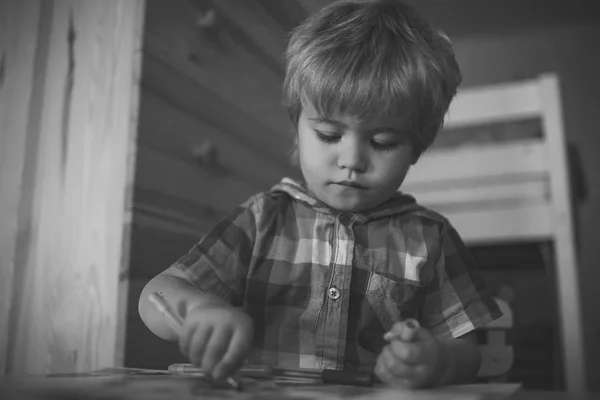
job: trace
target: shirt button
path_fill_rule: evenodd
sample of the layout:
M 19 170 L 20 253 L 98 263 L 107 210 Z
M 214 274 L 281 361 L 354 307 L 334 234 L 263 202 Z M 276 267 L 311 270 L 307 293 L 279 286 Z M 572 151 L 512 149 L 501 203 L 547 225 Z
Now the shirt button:
M 340 296 L 340 290 L 334 287 L 332 287 L 328 289 L 328 294 L 329 298 L 333 300 L 337 300 Z

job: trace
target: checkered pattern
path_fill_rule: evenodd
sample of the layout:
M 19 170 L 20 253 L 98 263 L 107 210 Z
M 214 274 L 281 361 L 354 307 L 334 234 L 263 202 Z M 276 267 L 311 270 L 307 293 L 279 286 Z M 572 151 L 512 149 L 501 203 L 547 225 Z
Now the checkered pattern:
M 242 306 L 254 320 L 255 334 L 249 362 L 302 368 L 371 369 L 384 344 L 383 335 L 397 321 L 410 317 L 417 319 L 438 338 L 458 337 L 499 317 L 501 313 L 488 292 L 459 236 L 445 218 L 418 205 L 411 196 L 399 193 L 387 202 L 368 213 L 342 213 L 332 209 L 310 195 L 302 184 L 285 179 L 270 191 L 254 196 L 219 224 L 183 257 L 170 268 L 170 272 L 184 277 L 201 290 L 219 295 L 233 304 Z M 336 288 L 339 297 L 329 295 L 329 288 Z

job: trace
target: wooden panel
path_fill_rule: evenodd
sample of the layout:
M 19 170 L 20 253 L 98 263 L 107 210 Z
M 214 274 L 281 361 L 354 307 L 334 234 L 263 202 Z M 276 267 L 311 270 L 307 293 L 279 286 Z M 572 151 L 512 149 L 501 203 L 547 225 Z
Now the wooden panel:
M 419 185 L 444 184 L 450 184 L 452 180 L 461 181 L 476 180 L 478 179 L 488 181 L 493 178 L 497 179 L 511 176 L 532 177 L 543 177 L 546 173 L 548 167 L 547 150 L 543 142 L 539 141 L 524 141 L 515 143 L 509 143 L 504 145 L 486 146 L 460 147 L 455 149 L 434 151 L 425 154 L 410 171 L 405 182 L 415 186 Z
M 21 195 L 24 188 L 24 170 L 27 165 L 28 147 L 35 146 L 36 135 L 27 135 L 30 124 L 35 126 L 35 116 L 31 106 L 32 98 L 39 96 L 39 86 L 35 85 L 34 67 L 36 66 L 36 53 L 45 47 L 43 40 L 38 49 L 38 37 L 40 26 L 40 15 L 44 5 L 38 1 L 9 0 L 0 2 L 0 377 L 4 374 L 8 355 L 10 328 L 10 312 L 14 309 L 12 301 L 14 289 L 19 282 L 14 278 L 20 268 L 15 261 L 17 239 L 19 234 L 19 210 L 22 199 Z M 27 232 L 20 232 L 25 237 Z
M 556 225 L 554 233 L 555 246 L 554 247 L 557 270 L 557 281 L 562 341 L 562 353 L 565 365 L 567 390 L 580 392 L 586 389 L 586 375 L 583 326 L 579 294 L 580 290 L 578 265 L 576 249 L 572 205 L 570 196 L 572 192 L 569 179 L 566 143 L 562 113 L 561 97 L 558 79 L 555 75 L 548 74 L 541 77 L 540 82 L 540 99 L 544 111 L 543 128 L 547 142 L 549 156 L 552 161 L 550 165 L 550 183 L 553 207 L 551 217 Z
M 246 38 L 241 44 L 257 56 L 261 57 L 262 62 L 280 77 L 284 76 L 284 64 L 288 33 L 283 29 L 281 24 L 272 18 L 261 6 L 257 0 L 241 1 L 235 0 L 221 0 L 203 1 L 198 2 L 210 4 L 214 7 L 220 20 L 224 20 L 228 24 L 224 28 L 231 32 L 238 42 Z M 293 2 L 285 0 L 290 4 Z
M 428 151 L 445 150 L 443 148 L 465 146 L 487 146 L 502 145 L 508 142 L 542 140 L 543 135 L 540 118 L 526 119 L 485 124 L 480 124 L 469 126 L 465 126 L 447 129 L 445 128 L 437 136 L 433 145 Z
M 215 224 L 224 216 L 228 213 L 226 211 L 222 213 L 212 207 L 204 205 L 200 205 L 195 201 L 191 201 L 183 200 L 174 196 L 147 189 L 142 189 L 138 187 L 135 191 L 135 204 L 132 209 L 133 221 L 133 225 L 141 229 L 161 230 L 169 233 L 178 235 L 198 238 Z
M 239 142 L 235 136 L 230 136 L 194 115 L 186 113 L 172 106 L 159 97 L 147 91 L 142 91 L 139 127 L 140 132 L 139 141 L 141 145 L 190 163 L 194 163 L 194 149 L 208 142 L 212 143 L 218 151 L 218 165 L 225 170 L 218 169 L 214 172 L 229 175 L 233 175 L 235 179 L 251 182 L 265 191 L 284 177 L 277 166 Z
M 207 231 L 195 230 L 188 232 L 163 229 L 162 225 L 147 224 L 144 217 L 141 213 L 135 216 L 132 231 L 131 252 L 132 250 L 131 260 L 130 279 L 151 279 L 166 269 L 178 259 L 187 253 L 195 243 L 197 243 Z
M 505 205 L 517 206 L 521 204 L 532 203 L 547 203 L 550 199 L 549 186 L 547 176 L 545 179 L 523 180 L 508 180 L 496 182 L 485 182 L 475 181 L 459 182 L 455 185 L 442 186 L 434 184 L 430 186 L 421 185 L 414 189 L 409 185 L 402 185 L 401 190 L 414 196 L 420 204 L 430 207 L 444 207 L 444 209 L 465 209 L 500 206 Z
M 32 205 L 20 227 L 28 239 L 19 242 L 16 255 L 22 275 L 22 283 L 17 289 L 16 310 L 10 347 L 9 371 L 17 373 L 77 372 L 112 366 L 121 362 L 124 329 L 122 305 L 120 275 L 127 194 L 131 172 L 136 121 L 143 1 L 119 0 L 108 2 L 63 1 L 43 2 L 54 7 L 40 15 L 50 29 L 43 37 L 48 46 L 45 66 L 37 70 L 41 90 L 28 116 L 35 126 L 39 145 L 26 150 L 34 154 L 30 172 L 25 174 L 23 203 Z
M 276 132 L 290 131 L 292 127 L 285 109 L 281 104 L 283 76 L 283 67 L 278 73 L 264 63 L 272 59 L 266 60 L 260 56 L 261 52 L 249 45 L 254 43 L 245 32 L 226 22 L 232 13 L 249 13 L 244 6 L 238 2 L 229 4 L 218 2 L 215 28 L 200 28 L 195 24 L 201 13 L 189 1 L 177 0 L 168 2 L 157 0 L 150 0 L 148 7 L 148 25 L 144 51 L 166 60 L 179 70 L 193 78 L 204 87 L 245 113 L 258 119 L 266 126 Z M 221 16 L 221 9 L 227 9 L 228 16 Z M 276 32 L 271 35 L 271 41 L 276 41 Z M 286 43 L 281 38 L 281 44 Z
M 285 32 L 291 32 L 291 30 L 295 28 L 303 22 L 308 15 L 298 0 L 286 0 L 285 2 L 268 0 L 256 0 L 256 3 L 264 9 L 272 18 L 280 24 Z
M 554 231 L 554 224 L 551 207 L 547 204 L 529 204 L 511 208 L 501 208 L 495 209 L 487 208 L 479 210 L 471 210 L 467 212 L 454 211 L 450 210 L 446 211 L 442 208 L 433 208 L 448 218 L 455 227 L 465 242 L 470 245 L 486 243 L 511 242 L 545 240 L 551 239 Z
M 237 206 L 262 189 L 249 182 L 238 181 L 227 177 L 223 177 L 210 172 L 192 163 L 188 163 L 165 155 L 160 152 L 140 146 L 137 153 L 136 187 L 150 190 L 194 203 L 201 207 L 209 207 L 219 214 L 229 213 Z
M 541 115 L 540 93 L 537 80 L 514 82 L 486 87 L 482 86 L 459 90 L 455 100 L 451 103 L 444 126 L 451 127 L 493 123 L 499 121 L 506 121 L 531 118 Z
M 150 36 L 155 41 L 168 48 L 169 55 L 180 60 L 187 60 L 194 49 L 193 43 L 198 40 L 198 32 L 197 22 L 201 15 L 198 7 L 194 6 L 193 1 L 181 0 L 174 0 L 166 2 L 158 0 L 147 0 L 146 5 L 146 11 L 145 42 Z
M 250 151 L 276 165 L 282 175 L 295 177 L 299 175 L 298 170 L 291 165 L 288 155 L 293 143 L 291 133 L 284 131 L 274 131 L 264 124 L 258 119 L 234 107 L 230 103 L 208 90 L 193 76 L 184 72 L 165 61 L 148 53 L 144 60 L 143 85 L 145 90 L 160 98 L 165 102 L 187 114 L 206 122 L 224 134 L 233 137 L 242 145 Z

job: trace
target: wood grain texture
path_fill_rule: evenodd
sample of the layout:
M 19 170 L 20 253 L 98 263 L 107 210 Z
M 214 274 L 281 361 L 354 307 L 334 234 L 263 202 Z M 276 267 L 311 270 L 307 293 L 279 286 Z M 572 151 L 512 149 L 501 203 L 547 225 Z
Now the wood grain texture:
M 279 23 L 284 32 L 291 32 L 296 27 L 301 24 L 308 15 L 305 9 L 300 4 L 299 0 L 286 0 L 285 2 L 274 0 L 255 0 L 256 4 L 264 9 L 265 12 L 271 16 L 271 18 Z
M 143 133 L 139 138 L 139 145 L 160 151 L 173 157 L 190 162 L 194 162 L 194 149 L 211 142 L 217 152 L 217 158 L 216 163 L 218 168 L 213 171 L 215 175 L 223 175 L 238 180 L 249 182 L 264 190 L 279 182 L 284 176 L 276 164 L 249 149 L 233 135 L 224 134 L 221 130 L 197 117 L 184 112 L 147 91 L 142 91 L 142 101 L 143 107 L 140 111 L 139 130 Z M 197 168 L 204 168 L 198 164 Z
M 138 141 L 141 85 L 141 76 L 143 53 L 142 49 L 145 26 L 145 18 L 146 0 L 136 0 L 132 24 L 132 49 L 133 53 L 130 66 L 132 74 L 130 101 L 130 109 L 129 130 L 123 133 L 129 137 L 129 141 L 126 145 L 127 161 L 124 189 L 125 193 L 122 240 L 119 279 L 117 311 L 117 334 L 114 355 L 114 366 L 124 366 L 126 356 L 125 352 L 127 339 L 129 294 L 129 276 L 132 240 L 133 220 L 132 207 L 134 203 L 135 181 L 135 171 Z
M 42 6 L 39 2 L 12 0 L 1 0 L 0 5 L 0 376 L 5 373 L 10 331 L 10 313 L 13 308 L 12 298 L 14 285 L 16 247 L 19 232 L 18 217 L 23 187 L 23 180 L 29 124 L 30 107 L 34 90 L 34 71 L 40 24 L 40 11 Z
M 195 0 L 200 3 L 210 3 L 217 10 L 219 17 L 227 24 L 224 28 L 230 31 L 249 50 L 261 59 L 263 64 L 267 66 L 283 80 L 284 74 L 285 55 L 287 47 L 287 33 L 277 21 L 272 18 L 258 2 L 254 0 L 241 2 L 234 0 Z
M 126 201 L 130 198 L 132 151 L 137 123 L 137 105 L 143 1 L 119 0 L 108 2 L 58 0 L 21 2 L 29 4 L 52 4 L 50 11 L 42 13 L 42 24 L 51 27 L 45 38 L 48 50 L 44 67 L 37 70 L 41 91 L 33 104 L 39 109 L 39 116 L 31 112 L 27 117 L 38 129 L 28 135 L 39 135 L 39 144 L 26 150 L 38 161 L 24 177 L 22 203 L 31 205 L 26 218 L 20 219 L 19 229 L 29 232 L 28 240 L 18 242 L 16 258 L 22 276 L 15 290 L 15 307 L 11 338 L 8 370 L 15 373 L 79 372 L 122 363 L 123 325 L 120 320 L 125 318 L 120 290 L 125 287 L 119 280 L 122 261 Z
M 169 65 L 170 69 L 162 69 L 163 81 L 179 81 L 179 76 L 171 77 L 171 75 L 184 75 L 194 81 L 193 85 L 189 84 L 179 90 L 202 92 L 207 98 L 214 97 L 214 102 L 205 109 L 218 108 L 222 110 L 231 110 L 228 118 L 236 118 L 240 112 L 259 121 L 256 128 L 250 126 L 243 134 L 249 136 L 278 152 L 284 152 L 292 145 L 288 133 L 292 132 L 292 125 L 281 102 L 282 92 L 283 74 L 276 74 L 266 65 L 256 49 L 248 44 L 252 35 L 240 29 L 235 29 L 218 18 L 229 20 L 236 14 L 244 13 L 245 18 L 254 18 L 261 9 L 247 10 L 248 5 L 217 2 L 220 8 L 216 8 L 217 27 L 207 32 L 196 26 L 196 19 L 200 11 L 190 1 L 176 0 L 168 2 L 157 0 L 148 1 L 146 38 L 144 49 L 147 54 L 144 75 L 152 76 L 149 81 L 156 81 L 153 59 L 157 59 Z M 273 32 L 270 42 L 277 42 L 277 32 Z M 285 40 L 281 38 L 280 47 L 284 47 Z M 226 5 L 229 11 L 224 13 Z M 241 16 L 235 17 L 241 21 Z
M 291 131 L 276 131 L 272 129 L 261 120 L 260 116 L 249 114 L 206 88 L 196 77 L 193 72 L 176 65 L 167 59 L 149 51 L 145 54 L 142 80 L 143 90 L 151 93 L 180 111 L 195 117 L 217 128 L 222 134 L 231 136 L 250 151 L 276 165 L 282 176 L 297 177 L 299 171 L 291 165 L 288 155 L 292 147 L 293 139 Z
M 184 200 L 198 204 L 198 207 L 209 207 L 215 210 L 220 214 L 231 212 L 234 208 L 244 202 L 251 196 L 265 189 L 252 183 L 221 176 L 214 174 L 190 161 L 185 161 L 168 156 L 161 152 L 143 147 L 137 147 L 137 170 L 135 186 L 138 188 L 151 190 L 169 195 L 175 198 Z

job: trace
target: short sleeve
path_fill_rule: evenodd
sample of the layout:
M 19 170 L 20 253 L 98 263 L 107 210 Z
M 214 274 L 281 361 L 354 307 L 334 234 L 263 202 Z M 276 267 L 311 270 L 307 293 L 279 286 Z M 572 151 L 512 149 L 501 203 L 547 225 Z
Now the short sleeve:
M 442 239 L 440 256 L 435 266 L 435 276 L 425 288 L 424 300 L 420 312 L 420 318 L 422 325 L 438 338 L 456 338 L 485 325 L 501 317 L 502 313 L 492 297 L 469 252 L 456 230 L 447 222 L 442 229 L 441 235 Z
M 243 298 L 247 273 L 252 259 L 254 245 L 256 237 L 256 222 L 259 212 L 260 202 L 258 197 L 253 197 L 245 203 L 237 208 L 227 217 L 223 219 L 198 242 L 193 246 L 189 252 L 174 263 L 165 273 L 183 278 L 199 289 L 218 296 L 235 305 L 240 305 Z

